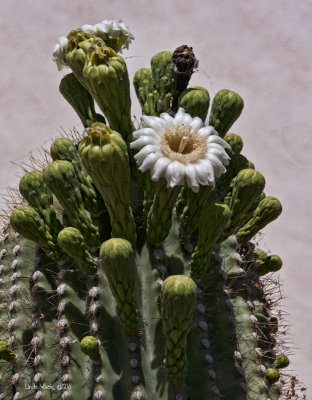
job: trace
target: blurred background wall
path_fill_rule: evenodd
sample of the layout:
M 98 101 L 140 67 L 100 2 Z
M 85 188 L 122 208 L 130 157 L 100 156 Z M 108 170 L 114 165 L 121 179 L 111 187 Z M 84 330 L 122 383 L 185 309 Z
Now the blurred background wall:
M 312 52 L 311 48 L 312 26 L 312 1 L 305 0 L 295 3 L 289 0 L 261 1 L 224 0 L 214 1 L 159 0 L 155 1 L 131 0 L 126 1 L 38 0 L 2 0 L 0 10 L 1 56 L 0 69 L 0 106 L 1 128 L 0 165 L 0 190 L 3 194 L 7 185 L 18 185 L 18 170 L 10 162 L 27 160 L 28 153 L 42 145 L 47 147 L 60 129 L 68 131 L 74 126 L 81 130 L 80 122 L 58 91 L 59 81 L 66 71 L 59 72 L 52 60 L 52 52 L 57 38 L 86 23 L 93 24 L 104 19 L 124 19 L 136 37 L 128 52 L 124 51 L 131 79 L 136 70 L 149 64 L 151 56 L 161 50 L 174 50 L 178 45 L 185 44 L 192 46 L 199 61 L 199 71 L 193 76 L 191 84 L 205 86 L 212 97 L 219 90 L 225 88 L 237 91 L 245 101 L 244 111 L 231 130 L 244 138 L 244 153 L 267 179 L 266 193 L 278 197 L 283 205 L 283 212 L 279 219 L 263 230 L 260 243 L 262 248 L 282 257 L 284 265 L 279 275 L 285 295 L 282 308 L 289 323 L 293 354 L 290 367 L 308 387 L 312 385 L 312 344 L 310 331 L 312 326 L 312 275 L 310 263 L 312 259 L 311 232 L 312 132 Z M 139 118 L 140 112 L 134 95 L 132 113 Z

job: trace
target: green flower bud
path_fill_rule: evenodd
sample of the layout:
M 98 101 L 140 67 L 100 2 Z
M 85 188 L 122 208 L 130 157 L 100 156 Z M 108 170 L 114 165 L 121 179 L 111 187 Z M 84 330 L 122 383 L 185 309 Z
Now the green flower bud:
M 280 375 L 278 371 L 276 369 L 272 368 L 268 368 L 265 373 L 265 378 L 269 385 L 271 385 L 278 381 L 280 377 Z
M 58 242 L 61 247 L 67 254 L 75 259 L 84 273 L 90 275 L 95 274 L 97 270 L 97 265 L 88 250 L 83 237 L 79 230 L 75 228 L 69 227 L 64 229 L 59 233 L 58 238 Z
M 199 87 L 190 87 L 181 93 L 178 99 L 178 106 L 184 108 L 185 112 L 189 114 L 194 117 L 198 116 L 204 122 L 206 119 L 208 111 L 210 100 L 209 93 L 205 88 Z
M 244 106 L 243 99 L 236 93 L 229 90 L 225 89 L 218 92 L 213 99 L 212 108 L 210 115 L 209 121 L 209 125 L 212 125 L 222 138 L 223 138 L 230 128 L 240 115 Z
M 273 364 L 275 368 L 279 369 L 288 367 L 289 365 L 289 361 L 288 357 L 284 354 L 281 354 L 277 356 Z
M 100 359 L 101 357 L 99 349 L 99 344 L 97 338 L 92 336 L 87 336 L 82 339 L 80 343 L 80 347 L 83 353 L 90 357 L 91 360 L 96 361 Z
M 8 343 L 2 340 L 0 340 L 0 358 L 1 360 L 10 361 L 14 360 L 16 356 L 12 349 L 9 347 Z
M 231 156 L 234 154 L 240 154 L 243 147 L 243 143 L 242 138 L 238 135 L 234 133 L 226 133 L 223 139 L 231 146 L 231 147 L 230 151 L 229 149 L 226 150 L 229 155 Z M 250 168 L 249 166 L 245 168 Z
M 135 277 L 135 263 L 133 250 L 130 242 L 120 238 L 112 238 L 103 243 L 100 249 L 100 257 L 103 263 L 105 273 L 109 283 L 110 288 L 117 304 L 117 310 L 123 329 L 129 334 L 136 333 L 138 321 L 136 309 L 133 301 L 133 297 Z
M 191 327 L 196 304 L 197 286 L 191 278 L 183 275 L 172 275 L 165 280 L 162 286 L 161 293 L 161 313 L 163 324 L 163 330 L 166 341 L 165 360 L 164 362 L 169 383 L 176 385 L 182 383 L 185 376 L 187 367 L 186 352 L 187 335 Z

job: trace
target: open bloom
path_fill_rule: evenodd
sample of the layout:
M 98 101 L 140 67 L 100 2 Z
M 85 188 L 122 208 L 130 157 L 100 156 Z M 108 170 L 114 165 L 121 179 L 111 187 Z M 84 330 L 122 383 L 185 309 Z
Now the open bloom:
M 124 48 L 128 49 L 131 42 L 134 38 L 127 25 L 121 20 L 104 20 L 94 25 L 86 24 L 81 27 L 81 30 L 85 32 L 93 35 L 102 39 L 107 45 L 109 47 L 113 46 L 115 51 L 122 52 L 123 47 Z M 68 40 L 66 36 L 61 36 L 58 40 L 53 52 L 53 61 L 55 61 L 57 65 L 60 71 L 63 67 L 67 67 L 65 59 L 66 55 L 66 51 Z M 111 41 L 114 40 L 114 43 Z
M 198 192 L 200 185 L 214 185 L 216 178 L 220 177 L 226 171 L 225 167 L 228 163 L 230 158 L 224 148 L 230 148 L 227 142 L 218 136 L 218 134 L 212 126 L 203 126 L 202 120 L 198 117 L 193 118 L 185 112 L 183 108 L 180 108 L 173 118 L 167 113 L 160 114 L 160 117 L 150 116 L 142 116 L 141 121 L 145 124 L 143 128 L 134 132 L 133 135 L 136 140 L 129 144 L 131 148 L 141 150 L 134 156 L 141 172 L 150 171 L 152 180 L 158 181 L 163 176 L 167 181 L 167 187 L 172 187 L 186 183 L 194 192 Z

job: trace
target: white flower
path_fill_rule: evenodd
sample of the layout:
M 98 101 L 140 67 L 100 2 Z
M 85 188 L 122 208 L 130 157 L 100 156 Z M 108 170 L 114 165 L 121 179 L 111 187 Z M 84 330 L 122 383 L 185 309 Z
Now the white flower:
M 167 180 L 167 187 L 174 187 L 186 183 L 194 192 L 198 192 L 200 185 L 206 186 L 207 185 L 214 186 L 216 178 L 220 177 L 226 170 L 224 166 L 228 164 L 230 158 L 224 148 L 230 148 L 229 144 L 219 136 L 212 126 L 203 126 L 202 120 L 198 117 L 193 118 L 182 109 L 184 108 L 180 108 L 173 118 L 167 113 L 160 114 L 160 117 L 150 116 L 142 116 L 141 119 L 145 127 L 132 133 L 135 139 L 130 145 L 131 148 L 141 150 L 134 156 L 141 172 L 150 171 L 152 180 L 156 181 L 163 177 Z
M 118 45 L 117 43 L 118 49 L 115 50 L 118 52 L 124 48 L 128 49 L 131 42 L 134 38 L 127 25 L 121 20 L 104 20 L 94 25 L 85 24 L 80 28 L 85 32 L 91 34 L 100 38 L 105 41 L 109 41 L 111 39 L 117 39 Z M 65 59 L 68 40 L 66 36 L 61 36 L 58 40 L 53 52 L 53 59 L 57 64 L 59 70 L 64 69 L 62 68 L 67 66 Z
M 122 20 L 104 20 L 94 25 L 83 25 L 81 28 L 84 32 L 92 34 L 102 39 L 104 42 L 110 39 L 119 39 L 120 49 L 116 50 L 121 52 L 122 48 L 129 48 L 129 45 L 134 38 L 133 34 L 130 31 L 127 25 L 124 24 Z
M 53 53 L 53 61 L 56 62 L 59 71 L 63 69 L 63 67 L 67 67 L 65 59 L 68 40 L 66 36 L 63 36 L 59 38 L 57 43 L 55 46 Z

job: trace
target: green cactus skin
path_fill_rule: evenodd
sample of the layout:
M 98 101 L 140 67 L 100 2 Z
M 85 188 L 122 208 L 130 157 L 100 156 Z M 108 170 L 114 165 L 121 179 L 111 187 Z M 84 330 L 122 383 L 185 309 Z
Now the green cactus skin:
M 100 257 L 103 262 L 104 269 L 108 279 L 111 290 L 117 303 L 117 312 L 120 318 L 122 326 L 127 333 L 132 334 L 136 332 L 138 327 L 138 319 L 136 310 L 133 302 L 134 280 L 134 256 L 132 247 L 129 241 L 119 238 L 113 238 L 101 244 Z
M 199 218 L 199 230 L 198 243 L 192 255 L 191 268 L 191 275 L 195 277 L 205 275 L 207 272 L 207 267 L 210 261 L 210 257 L 214 246 L 217 242 L 220 236 L 225 229 L 230 220 L 231 214 L 230 210 L 227 205 L 215 203 L 209 204 L 209 203 L 203 206 Z
M 289 361 L 288 357 L 284 354 L 281 354 L 277 356 L 273 363 L 274 367 L 278 369 L 285 368 L 289 366 Z
M 99 344 L 97 339 L 93 336 L 86 336 L 81 340 L 80 345 L 81 349 L 84 353 L 90 357 L 90 359 L 96 361 L 100 359 Z
M 130 193 L 130 172 L 128 160 L 128 156 L 126 144 L 119 133 L 113 131 L 103 124 L 93 124 L 89 130 L 88 135 L 84 137 L 79 146 L 79 152 L 84 165 L 93 180 L 105 203 L 110 217 L 112 228 L 112 236 L 124 238 L 134 244 L 136 240 L 136 228 L 131 210 L 129 197 Z
M 152 206 L 148 214 L 147 223 L 147 240 L 151 243 L 155 244 L 159 244 L 163 242 L 168 235 L 172 224 L 172 219 L 173 209 L 179 193 L 181 187 L 177 186 L 172 189 L 171 188 L 167 188 L 167 184 L 166 180 L 162 178 L 155 185 L 155 193 Z
M 196 303 L 196 285 L 193 280 L 183 275 L 172 275 L 164 281 L 161 291 L 161 309 L 163 325 L 163 331 L 166 338 L 166 343 L 165 364 L 168 380 L 172 385 L 177 385 L 182 383 L 186 373 L 187 368 L 186 353 L 186 347 L 187 335 L 191 327 Z
M 59 160 L 51 163 L 44 169 L 44 179 L 47 185 L 57 198 L 66 211 L 71 224 L 81 232 L 88 247 L 98 246 L 99 242 L 99 234 L 90 217 L 84 207 L 81 194 L 79 182 L 72 164 L 69 161 Z
M 178 106 L 184 108 L 185 111 L 193 117 L 198 116 L 204 122 L 207 117 L 210 100 L 208 91 L 204 88 L 197 86 L 195 87 L 191 87 L 182 92 L 178 99 Z
M 261 201 L 255 210 L 252 217 L 249 222 L 240 229 L 236 234 L 237 240 L 241 243 L 245 243 L 249 241 L 257 232 L 263 228 L 269 223 L 276 219 L 282 212 L 282 207 L 280 201 L 276 198 L 272 196 L 267 196 Z
M 128 73 L 126 65 L 122 57 L 116 53 L 113 49 L 106 47 L 97 47 L 88 51 L 86 61 L 83 70 L 83 75 L 92 96 L 93 96 L 106 117 L 112 130 L 120 132 L 125 139 L 134 129 L 131 119 L 131 112 L 130 87 Z
M 209 125 L 212 125 L 222 138 L 223 138 L 240 115 L 243 109 L 244 105 L 243 99 L 236 93 L 230 90 L 224 89 L 216 94 L 214 98 L 212 103 L 212 107 L 209 119 Z
M 105 118 L 95 112 L 94 101 L 92 97 L 89 93 L 78 80 L 72 72 L 63 77 L 59 87 L 59 91 L 74 109 L 78 115 L 84 127 L 86 128 L 90 126 L 95 122 L 101 122 L 105 123 Z
M 62 229 L 58 236 L 58 242 L 61 248 L 70 256 L 74 258 L 79 265 L 81 269 L 85 274 L 92 275 L 96 273 L 97 269 L 97 263 L 96 263 L 87 249 L 83 236 L 78 229 L 70 227 Z
M 0 340 L 0 359 L 3 360 L 7 361 L 11 361 L 15 359 L 16 355 L 9 346 L 8 343 L 2 340 Z
M 235 154 L 240 154 L 243 148 L 243 142 L 242 138 L 238 135 L 234 133 L 226 133 L 223 138 L 231 147 L 231 149 L 226 149 L 227 153 L 231 156 Z
M 137 97 L 140 103 L 143 115 L 150 115 L 157 116 L 157 113 L 155 109 L 154 90 L 154 86 L 151 68 L 142 68 L 134 74 L 133 82 Z
M 215 98 L 211 116 L 217 129 L 232 145 L 231 159 L 242 161 L 242 170 L 229 171 L 223 185 L 220 180 L 202 197 L 191 196 L 186 186 L 167 189 L 165 179 L 156 184 L 145 174 L 138 175 L 133 167 L 130 172 L 126 142 L 119 133 L 98 122 L 90 126 L 78 153 L 74 144 L 66 138 L 52 143 L 51 154 L 54 160 L 43 173 L 39 171 L 23 178 L 20 187 L 30 205 L 18 207 L 11 216 L 11 226 L 6 228 L 4 240 L 0 244 L 0 260 L 1 340 L 7 344 L 17 357 L 3 364 L 0 376 L 0 398 L 10 399 L 31 398 L 46 400 L 138 400 L 217 400 L 221 398 L 235 400 L 279 400 L 280 394 L 277 383 L 280 369 L 289 363 L 277 344 L 279 320 L 271 314 L 272 302 L 265 297 L 275 275 L 261 276 L 279 269 L 283 264 L 277 255 L 270 256 L 254 247 L 252 243 L 239 243 L 234 235 L 250 222 L 264 198 L 264 178 L 256 170 L 246 168 L 246 159 L 239 154 L 243 143 L 236 134 L 226 134 L 243 104 L 238 95 L 222 91 Z M 98 38 L 76 29 L 69 34 L 66 58 L 80 84 L 94 97 L 98 96 L 98 80 L 93 88 L 83 73 L 84 69 L 92 77 L 91 61 L 96 64 L 94 71 L 101 72 L 103 63 L 99 58 L 106 53 L 111 63 L 113 52 Z M 172 101 L 169 55 L 163 51 L 154 58 L 152 70 L 138 72 L 135 78 L 144 108 L 153 100 L 155 115 Z M 122 121 L 119 115 L 127 99 L 118 97 L 127 92 L 124 85 L 114 96 L 117 100 L 111 107 L 113 123 L 127 124 L 130 132 L 129 115 Z M 59 223 L 52 236 L 51 217 L 54 213 L 53 203 L 58 216 L 62 213 L 65 230 Z M 90 336 L 95 347 L 91 347 L 91 359 L 80 347 Z M 112 223 L 112 239 L 107 230 L 106 207 Z M 191 98 L 188 104 L 194 108 L 194 115 L 200 115 L 202 108 L 193 104 Z M 118 60 L 111 70 L 125 73 Z M 56 237 L 72 257 L 67 256 L 56 241 Z M 100 202 L 93 181 L 106 204 Z M 184 102 L 193 93 L 185 91 Z M 22 235 L 14 233 L 11 227 L 18 229 Z M 98 201 L 98 212 L 92 207 Z M 119 131 L 126 137 L 126 128 Z M 225 226 L 231 216 L 230 226 Z M 85 176 L 85 168 L 91 177 Z
M 154 97 L 155 104 L 155 108 L 157 115 L 167 111 L 170 107 L 171 100 L 173 93 L 173 69 L 172 52 L 168 51 L 163 51 L 154 55 L 151 60 L 151 66 L 153 83 L 155 88 Z

